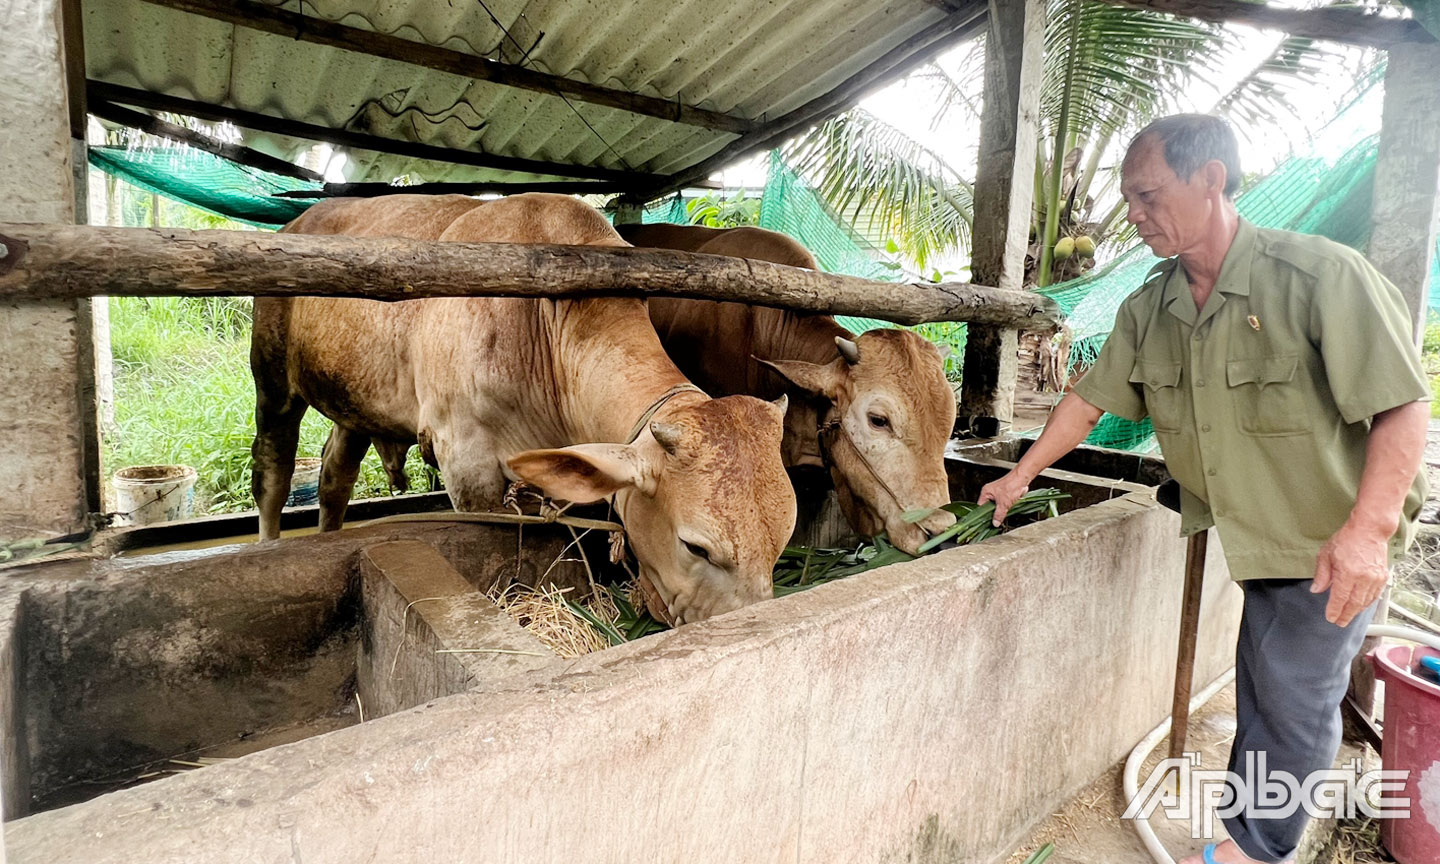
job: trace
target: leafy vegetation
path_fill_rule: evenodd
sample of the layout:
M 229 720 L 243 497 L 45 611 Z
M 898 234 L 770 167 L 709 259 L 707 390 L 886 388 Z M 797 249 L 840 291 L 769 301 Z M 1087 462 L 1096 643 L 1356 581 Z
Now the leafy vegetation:
M 811 587 L 916 558 L 892 546 L 884 533 L 852 549 L 797 546 L 786 546 L 773 571 L 774 596 L 779 597 L 807 590 Z M 602 613 L 598 607 L 608 608 L 611 604 L 586 604 L 567 599 L 562 601 L 572 614 L 599 633 L 611 645 L 618 645 L 668 628 L 653 618 L 643 606 L 637 606 L 627 599 L 635 594 L 627 587 L 599 587 L 613 604 L 614 613 Z M 927 554 L 943 546 L 964 545 L 993 537 L 1020 523 L 997 527 L 991 524 L 995 508 L 993 502 L 982 506 L 967 502 L 953 502 L 940 508 L 957 515 L 957 522 L 922 545 L 921 554 Z M 1024 521 L 1058 515 L 1058 502 L 1070 496 L 1053 489 L 1040 489 L 1028 493 L 1015 502 L 1006 518 L 1019 517 Z M 933 509 L 908 511 L 903 518 L 916 523 L 933 513 Z
M 741 189 L 733 196 L 726 196 L 712 193 L 692 200 L 686 205 L 686 216 L 689 224 L 721 229 L 755 225 L 759 223 L 761 201 L 759 197 L 747 197 L 745 190 Z
M 1429 378 L 1432 397 L 1430 413 L 1432 418 L 1440 418 L 1440 322 L 1432 319 L 1425 327 L 1422 350 L 1422 357 L 1425 371 Z
M 103 433 L 103 458 L 107 473 L 131 465 L 184 464 L 197 469 L 196 505 L 199 513 L 224 513 L 253 508 L 250 490 L 250 448 L 254 433 L 254 390 L 249 365 L 250 298 L 168 298 L 110 298 L 111 334 L 115 368 L 115 423 Z M 302 426 L 299 456 L 319 456 L 331 423 L 314 411 L 308 413 Z M 389 494 L 389 487 L 377 456 L 372 451 L 363 463 L 355 498 Z M 426 469 L 413 452 L 406 469 L 414 489 L 427 489 Z

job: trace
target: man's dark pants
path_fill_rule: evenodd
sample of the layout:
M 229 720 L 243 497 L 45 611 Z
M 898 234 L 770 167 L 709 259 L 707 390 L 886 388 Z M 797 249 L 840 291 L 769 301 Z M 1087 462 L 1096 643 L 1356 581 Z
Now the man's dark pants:
M 1237 730 L 1228 769 L 1243 778 L 1252 796 L 1261 778 L 1248 776 L 1246 753 L 1254 753 L 1250 764 L 1258 769 L 1259 754 L 1264 753 L 1266 775 L 1287 771 L 1302 785 L 1309 773 L 1332 768 L 1342 736 L 1340 706 L 1349 682 L 1351 661 L 1357 654 L 1375 609 L 1373 604 L 1342 629 L 1324 619 L 1329 592 L 1311 593 L 1311 580 L 1274 580 L 1241 581 L 1245 597 L 1236 655 Z M 1254 818 L 1253 812 L 1224 820 L 1227 831 L 1247 856 L 1263 862 L 1280 862 L 1293 856 L 1310 817 L 1301 807 L 1286 818 Z

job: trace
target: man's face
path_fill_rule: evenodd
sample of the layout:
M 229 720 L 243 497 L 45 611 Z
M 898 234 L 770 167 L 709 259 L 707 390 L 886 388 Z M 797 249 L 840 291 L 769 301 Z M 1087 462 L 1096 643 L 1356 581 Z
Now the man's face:
M 1179 178 L 1165 160 L 1161 142 L 1146 137 L 1135 144 L 1122 165 L 1121 192 L 1128 206 L 1127 220 L 1136 227 L 1140 237 L 1159 258 L 1172 257 L 1193 248 L 1201 242 L 1217 201 L 1203 167 L 1190 178 Z

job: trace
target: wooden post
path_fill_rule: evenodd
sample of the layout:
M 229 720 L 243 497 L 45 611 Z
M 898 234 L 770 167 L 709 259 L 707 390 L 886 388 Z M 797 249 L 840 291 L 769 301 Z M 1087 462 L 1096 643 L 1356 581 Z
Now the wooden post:
M 1406 44 L 1391 48 L 1384 84 L 1385 91 L 1372 211 L 1372 232 L 1366 257 L 1404 294 L 1412 315 L 1417 344 L 1423 336 L 1430 277 L 1436 241 L 1437 192 L 1440 188 L 1440 91 L 1435 87 L 1440 78 L 1440 45 Z
M 0 428 L 6 441 L 0 453 L 0 540 L 71 533 L 85 529 L 90 502 L 96 498 L 85 479 L 96 474 L 86 457 L 94 424 L 92 347 L 89 340 L 89 300 L 37 298 L 0 301 L 0 367 L 8 371 L 0 380 Z M 67 97 L 66 52 L 60 0 L 28 0 L 0 7 L 0 107 L 6 119 L 0 130 L 0 219 L 72 223 L 75 215 L 71 120 Z M 24 803 L 10 799 L 11 808 Z
M 1440 193 L 1440 92 L 1434 84 L 1440 80 L 1440 44 L 1409 43 L 1392 46 L 1389 51 L 1372 211 L 1372 232 L 1366 257 L 1402 292 L 1412 316 L 1413 336 L 1418 345 L 1423 337 L 1436 241 L 1437 197 Z M 1372 667 L 1362 658 L 1379 644 L 1379 639 L 1367 637 L 1353 665 L 1349 697 L 1361 713 L 1373 716 L 1375 683 Z M 1388 587 L 1378 602 L 1373 623 L 1385 623 L 1388 616 Z
M 972 323 L 967 328 L 960 402 L 957 414 L 960 424 L 974 435 L 981 437 L 994 437 L 1008 430 L 1013 422 L 1019 349 L 1018 330 Z
M 972 281 L 1018 290 L 1022 287 L 1024 258 L 1032 215 L 1034 163 L 1037 137 L 1045 13 L 1044 0 L 990 0 L 986 47 L 984 103 L 974 200 L 974 230 L 972 238 Z M 967 338 L 960 410 L 961 421 L 972 428 L 993 425 L 998 433 L 1008 427 L 1013 417 L 1018 345 L 1016 330 L 970 325 Z
M 0 540 L 72 533 L 87 528 L 89 504 L 97 497 L 87 480 L 96 476 L 90 455 L 94 452 L 93 356 L 89 336 L 90 305 L 87 298 L 0 300 L 0 395 L 0 425 L 5 443 L 0 448 Z M 67 98 L 67 44 L 80 41 L 73 27 L 67 35 L 63 19 L 78 19 L 78 4 L 65 10 L 59 0 L 23 0 L 0 5 L 0 111 L 6 119 L 0 126 L 0 219 L 70 223 L 76 214 L 72 125 L 83 134 L 83 107 L 73 118 Z M 25 814 L 30 796 L 23 732 L 10 699 L 0 700 L 0 787 L 6 820 Z M 13 669 L 6 669 L 0 691 L 14 692 Z
M 1169 758 L 1174 759 L 1183 756 L 1188 735 L 1189 706 L 1193 684 L 1195 656 L 1208 546 L 1209 529 L 1205 529 L 1188 537 L 1178 648 L 1172 705 Z
M 643 220 L 644 202 L 623 195 L 616 201 L 613 225 L 632 224 L 640 224 Z

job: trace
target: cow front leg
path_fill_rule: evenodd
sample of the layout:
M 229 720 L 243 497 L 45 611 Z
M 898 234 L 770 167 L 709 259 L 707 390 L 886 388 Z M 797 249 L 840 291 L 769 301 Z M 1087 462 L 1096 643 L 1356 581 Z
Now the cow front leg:
M 300 429 L 307 406 L 301 399 L 268 400 L 262 392 L 257 400 L 256 419 L 256 434 L 252 447 L 252 492 L 259 514 L 259 536 L 261 540 L 277 539 L 280 535 L 281 512 L 288 497 L 293 474 Z
M 405 471 L 405 467 L 411 443 L 377 438 L 372 441 L 386 473 L 388 481 L 393 490 L 403 494 L 409 490 L 409 480 Z
M 371 443 L 371 436 L 334 424 L 323 449 L 318 494 L 320 532 L 339 530 L 343 523 L 345 515 L 362 462 Z
M 462 436 L 454 436 L 437 431 L 432 433 L 422 433 L 421 440 L 422 453 L 428 450 L 432 453 L 453 507 L 460 512 L 471 512 L 495 509 L 499 507 L 507 484 L 494 445 L 488 436 L 475 430 Z

